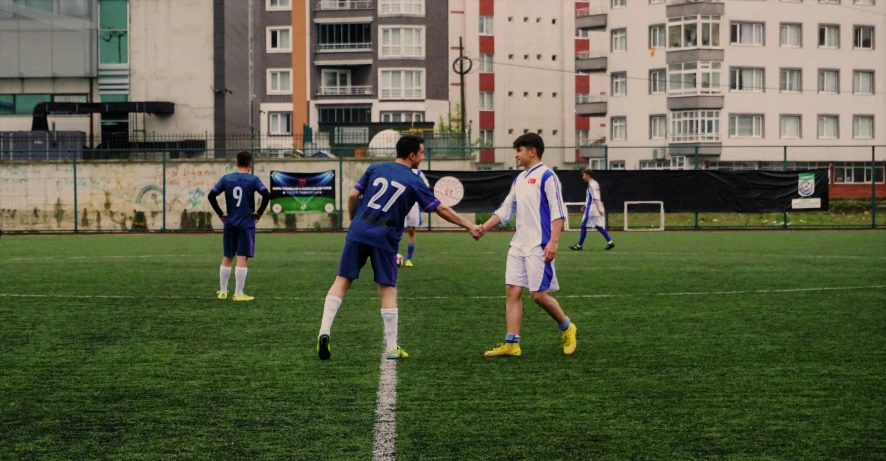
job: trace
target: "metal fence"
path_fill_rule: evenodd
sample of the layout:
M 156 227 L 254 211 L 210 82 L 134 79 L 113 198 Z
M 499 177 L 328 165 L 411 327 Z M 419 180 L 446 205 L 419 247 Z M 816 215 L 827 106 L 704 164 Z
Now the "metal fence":
M 59 156 L 48 159 L 32 151 L 3 151 L 0 160 L 0 228 L 5 232 L 49 232 L 216 231 L 222 228 L 205 197 L 221 176 L 235 170 L 233 155 L 242 149 L 200 149 L 201 155 L 186 156 L 164 149 L 140 150 L 110 150 L 128 155 L 97 157 L 82 155 Z M 566 160 L 558 168 L 633 169 L 754 169 L 795 170 L 826 167 L 829 172 L 829 211 L 786 213 L 669 213 L 665 203 L 666 229 L 701 229 L 882 228 L 886 222 L 885 146 L 720 147 L 716 153 L 702 148 L 572 146 L 546 148 L 544 159 Z M 255 154 L 253 172 L 268 186 L 271 171 L 304 172 L 332 171 L 336 176 L 336 208 L 329 213 L 266 215 L 259 224 L 259 230 L 344 230 L 348 225 L 345 196 L 370 163 L 394 159 L 391 147 L 366 147 L 356 154 L 352 148 L 316 150 L 315 155 L 281 156 L 274 149 L 258 148 L 247 149 Z M 514 169 L 513 148 L 431 146 L 430 140 L 422 170 Z M 629 227 L 642 228 L 658 225 L 658 213 L 629 212 Z M 622 210 L 608 209 L 608 226 L 621 229 L 624 218 Z M 434 215 L 427 215 L 427 229 L 439 229 L 451 226 Z M 582 215 L 575 207 L 570 207 L 570 228 L 577 229 Z M 490 213 L 479 213 L 473 218 L 483 222 Z M 579 157 L 589 149 L 593 149 L 590 160 Z M 604 204 L 607 191 L 602 191 Z

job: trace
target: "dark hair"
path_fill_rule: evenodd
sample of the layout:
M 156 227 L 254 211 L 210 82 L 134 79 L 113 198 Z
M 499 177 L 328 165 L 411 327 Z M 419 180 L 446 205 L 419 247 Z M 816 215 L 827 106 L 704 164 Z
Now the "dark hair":
M 582 173 L 583 175 L 585 174 L 593 178 L 593 172 L 591 168 L 589 167 L 582 169 Z
M 242 151 L 237 153 L 237 167 L 245 167 L 249 166 L 252 162 L 252 156 L 251 152 L 247 151 Z
M 529 133 L 519 136 L 513 143 L 514 149 L 519 149 L 520 147 L 531 148 L 535 148 L 538 158 L 541 159 L 545 148 L 542 137 L 535 133 Z
M 412 135 L 403 135 L 398 141 L 396 146 L 397 158 L 406 159 L 411 154 L 417 154 L 420 150 L 420 146 L 425 143 L 424 139 L 420 137 Z

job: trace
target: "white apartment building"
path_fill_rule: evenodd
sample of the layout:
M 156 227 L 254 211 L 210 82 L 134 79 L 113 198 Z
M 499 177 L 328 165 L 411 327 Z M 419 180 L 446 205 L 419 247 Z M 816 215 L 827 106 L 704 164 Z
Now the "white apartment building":
M 590 50 L 576 56 L 576 69 L 591 74 L 589 95 L 579 95 L 578 113 L 592 116 L 590 127 L 604 127 L 606 149 L 591 149 L 586 156 L 597 168 L 634 169 L 692 168 L 696 150 L 705 168 L 747 167 L 750 162 L 783 162 L 786 148 L 790 162 L 870 162 L 872 145 L 886 145 L 886 2 L 879 0 L 702 0 L 607 0 L 603 2 L 577 3 L 576 28 L 590 39 Z

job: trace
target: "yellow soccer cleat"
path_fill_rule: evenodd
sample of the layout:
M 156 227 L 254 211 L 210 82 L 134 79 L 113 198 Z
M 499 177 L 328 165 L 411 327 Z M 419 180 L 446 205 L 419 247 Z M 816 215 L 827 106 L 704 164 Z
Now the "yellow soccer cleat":
M 407 267 L 413 267 L 413 262 L 412 264 L 411 260 L 406 260 L 404 266 Z
M 563 348 L 564 354 L 568 355 L 572 355 L 575 351 L 577 346 L 577 342 L 576 337 L 577 328 L 574 323 L 570 323 L 569 327 L 562 332 L 562 336 L 561 343 Z
M 255 298 L 251 296 L 249 296 L 244 293 L 244 294 L 239 295 L 234 295 L 232 299 L 234 300 L 232 301 L 242 302 L 246 302 L 254 300 Z
M 410 356 L 400 346 L 396 349 L 390 350 L 385 353 L 385 357 L 388 359 L 396 359 L 407 358 Z
M 521 356 L 521 349 L 519 343 L 499 343 L 496 347 L 484 353 L 484 357 L 508 356 L 512 356 L 517 357 Z
M 329 360 L 331 356 L 330 349 L 330 338 L 328 334 L 322 334 L 318 338 L 316 349 L 320 360 Z
M 217 294 L 217 299 L 222 300 L 226 300 L 228 296 L 228 292 L 226 291 L 218 291 Z

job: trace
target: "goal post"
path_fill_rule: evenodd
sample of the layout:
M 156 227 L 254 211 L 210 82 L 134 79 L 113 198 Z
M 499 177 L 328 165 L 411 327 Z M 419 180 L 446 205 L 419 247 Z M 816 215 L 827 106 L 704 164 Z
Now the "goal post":
M 585 205 L 585 202 L 564 202 L 566 216 L 564 220 L 564 224 L 563 231 L 567 232 L 580 230 L 580 223 L 579 227 L 573 228 L 570 225 L 570 220 L 569 218 L 571 213 L 570 210 L 575 210 L 576 213 L 583 213 L 580 209 L 580 207 Z
M 629 201 L 624 203 L 624 224 L 623 231 L 663 231 L 665 224 L 665 218 L 664 203 L 661 201 Z M 658 227 L 653 226 L 636 228 L 629 228 L 629 205 L 657 205 L 659 214 L 659 223 Z

